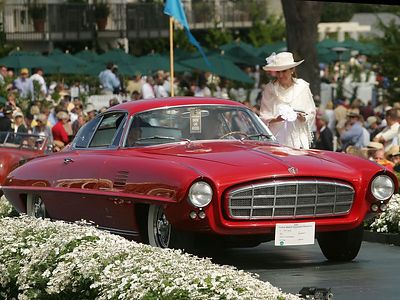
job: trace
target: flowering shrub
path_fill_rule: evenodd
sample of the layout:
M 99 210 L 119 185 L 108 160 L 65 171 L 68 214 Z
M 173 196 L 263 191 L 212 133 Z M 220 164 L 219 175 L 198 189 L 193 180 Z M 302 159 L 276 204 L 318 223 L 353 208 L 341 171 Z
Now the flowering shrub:
M 9 201 L 3 196 L 0 199 L 0 218 L 2 217 L 11 216 L 13 213 L 13 208 Z
M 17 218 L 0 218 L 0 299 L 7 299 L 167 299 L 298 299 L 296 295 L 285 294 L 269 283 L 259 280 L 256 275 L 242 271 L 230 266 L 220 266 L 212 263 L 209 259 L 199 258 L 177 250 L 154 248 L 150 246 L 133 242 L 97 229 L 87 224 L 70 224 L 59 221 L 54 222 L 22 216 Z
M 390 200 L 386 211 L 380 214 L 373 222 L 370 226 L 370 229 L 373 231 L 387 233 L 400 233 L 400 194 L 394 194 Z

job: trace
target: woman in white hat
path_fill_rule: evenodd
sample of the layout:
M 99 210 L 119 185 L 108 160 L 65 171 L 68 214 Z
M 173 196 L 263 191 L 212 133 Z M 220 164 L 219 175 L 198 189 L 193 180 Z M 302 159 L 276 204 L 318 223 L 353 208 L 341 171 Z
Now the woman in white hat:
M 296 62 L 294 61 L 292 53 L 288 52 L 283 52 L 276 54 L 274 53 L 266 59 L 267 65 L 262 68 L 266 71 L 270 71 L 276 79 L 268 83 L 264 89 L 261 103 L 260 114 L 261 119 L 267 124 L 277 139 L 281 144 L 296 148 L 309 149 L 313 139 L 312 130 L 314 123 L 316 114 L 316 110 L 313 98 L 308 83 L 301 79 L 296 78 L 295 67 L 302 63 L 303 60 Z

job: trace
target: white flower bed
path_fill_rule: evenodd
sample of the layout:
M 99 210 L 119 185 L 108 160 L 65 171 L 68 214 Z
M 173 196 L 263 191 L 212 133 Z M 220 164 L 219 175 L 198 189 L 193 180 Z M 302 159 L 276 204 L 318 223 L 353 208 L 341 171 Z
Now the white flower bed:
M 25 217 L 0 219 L 0 299 L 134 299 L 282 299 L 299 299 L 295 295 L 281 293 L 279 289 L 266 282 L 259 280 L 256 275 L 238 270 L 230 266 L 221 266 L 214 264 L 208 259 L 202 259 L 177 250 L 161 249 L 129 241 L 123 238 L 98 230 L 92 226 L 86 226 Z
M 387 210 L 379 215 L 370 226 L 370 229 L 373 231 L 385 233 L 400 233 L 400 194 L 395 194 L 389 202 Z

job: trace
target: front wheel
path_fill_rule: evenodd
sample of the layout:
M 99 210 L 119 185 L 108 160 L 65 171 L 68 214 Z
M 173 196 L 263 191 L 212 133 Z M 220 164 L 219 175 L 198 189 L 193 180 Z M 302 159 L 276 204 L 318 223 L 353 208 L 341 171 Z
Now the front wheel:
M 148 209 L 147 222 L 147 239 L 148 243 L 152 246 L 163 248 L 169 248 L 184 249 L 189 250 L 193 248 L 194 238 L 192 234 L 178 231 L 173 228 L 165 215 L 164 210 L 161 206 L 154 205 L 150 205 Z
M 354 229 L 346 231 L 326 232 L 319 233 L 317 239 L 322 252 L 327 259 L 333 261 L 340 261 L 344 262 L 353 260 L 357 255 L 360 249 L 363 238 L 363 232 L 364 230 L 362 226 L 360 226 Z
M 148 217 L 147 228 L 149 245 L 162 248 L 168 248 L 170 245 L 171 229 L 171 225 L 167 219 L 161 206 L 150 205 L 148 213 Z

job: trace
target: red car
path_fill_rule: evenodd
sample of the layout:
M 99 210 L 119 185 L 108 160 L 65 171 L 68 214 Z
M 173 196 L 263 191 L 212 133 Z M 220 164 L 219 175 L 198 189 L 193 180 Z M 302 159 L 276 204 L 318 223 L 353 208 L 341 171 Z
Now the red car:
M 237 102 L 211 98 L 177 98 L 136 101 L 114 106 L 82 127 L 68 149 L 46 157 L 34 159 L 10 173 L 2 188 L 6 196 L 19 212 L 58 220 L 73 221 L 84 219 L 97 224 L 100 228 L 160 247 L 184 247 L 199 240 L 213 240 L 228 246 L 252 246 L 274 239 L 277 246 L 293 245 L 314 243 L 314 236 L 318 241 L 323 253 L 330 260 L 348 261 L 356 257 L 362 241 L 363 220 L 386 209 L 387 203 L 398 186 L 395 176 L 383 167 L 367 160 L 341 153 L 315 150 L 297 150 L 279 145 L 261 120 L 249 109 Z
M 48 150 L 47 143 L 47 137 L 31 134 L 8 132 L 0 132 L 0 185 L 2 185 L 8 174 L 17 167 L 31 159 L 46 154 Z M 0 196 L 4 195 L 0 189 Z

